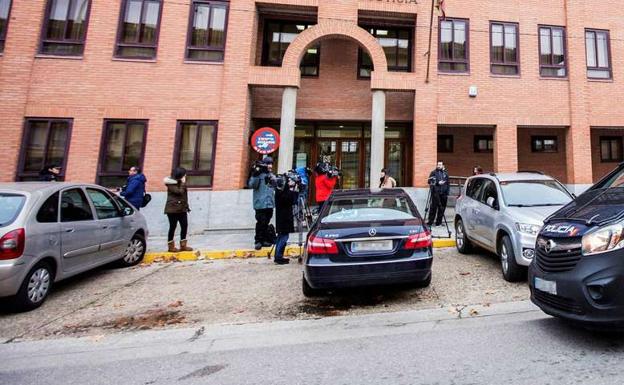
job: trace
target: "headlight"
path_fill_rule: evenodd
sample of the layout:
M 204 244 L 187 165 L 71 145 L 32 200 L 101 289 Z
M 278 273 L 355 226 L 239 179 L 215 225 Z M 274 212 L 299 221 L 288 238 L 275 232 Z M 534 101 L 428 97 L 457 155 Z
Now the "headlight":
M 583 236 L 582 241 L 582 251 L 583 255 L 593 255 L 620 249 L 624 248 L 624 222 L 597 229 Z
M 532 235 L 537 235 L 540 231 L 542 227 L 543 226 L 530 224 L 516 223 L 517 228 L 520 232 Z

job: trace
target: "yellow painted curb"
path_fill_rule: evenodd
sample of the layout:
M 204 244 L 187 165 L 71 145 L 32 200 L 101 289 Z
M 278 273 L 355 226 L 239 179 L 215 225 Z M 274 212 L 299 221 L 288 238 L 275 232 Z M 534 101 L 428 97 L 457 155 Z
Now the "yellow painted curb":
M 209 251 L 199 251 L 172 253 L 166 252 L 156 252 L 146 253 L 142 264 L 149 264 L 157 262 L 167 262 L 209 260 L 232 259 L 266 258 L 271 248 L 264 248 L 258 251 L 254 250 L 231 250 Z M 455 240 L 451 239 L 435 239 L 433 242 L 433 248 L 442 248 L 455 247 Z M 301 249 L 297 246 L 287 246 L 285 253 L 287 256 L 294 257 L 300 256 Z

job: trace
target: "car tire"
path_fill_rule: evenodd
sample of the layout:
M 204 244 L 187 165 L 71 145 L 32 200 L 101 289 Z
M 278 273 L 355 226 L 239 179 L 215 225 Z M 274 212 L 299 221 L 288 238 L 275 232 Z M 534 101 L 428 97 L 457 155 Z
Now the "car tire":
M 131 267 L 139 264 L 143 259 L 145 255 L 146 251 L 146 242 L 143 236 L 136 234 L 130 241 L 125 249 L 123 257 L 117 262 L 120 267 Z
M 505 234 L 502 238 L 498 247 L 498 252 L 501 262 L 501 267 L 504 279 L 509 282 L 516 282 L 524 280 L 526 273 L 526 269 L 523 267 L 517 264 L 513 247 L 510 237 Z
M 312 288 L 307 281 L 305 277 L 302 277 L 302 291 L 303 295 L 307 298 L 311 298 L 320 296 L 324 293 L 323 292 L 322 290 Z
M 432 274 L 431 272 L 425 280 L 417 281 L 415 281 L 412 286 L 415 288 L 425 288 L 430 286 L 432 279 Z
M 469 239 L 468 239 L 464 224 L 462 218 L 457 218 L 455 225 L 455 229 L 456 247 L 458 251 L 462 254 L 468 254 L 473 250 L 473 246 Z
M 49 263 L 42 261 L 37 264 L 29 271 L 21 285 L 19 290 L 12 302 L 16 311 L 28 311 L 33 310 L 41 306 L 45 301 L 52 287 L 54 279 L 54 271 Z

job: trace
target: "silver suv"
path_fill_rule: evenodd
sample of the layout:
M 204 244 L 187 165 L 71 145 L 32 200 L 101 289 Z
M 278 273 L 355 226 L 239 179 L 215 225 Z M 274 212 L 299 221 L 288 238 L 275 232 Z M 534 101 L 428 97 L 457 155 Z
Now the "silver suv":
M 526 268 L 534 258 L 536 238 L 542 227 L 544 219 L 571 201 L 573 197 L 563 185 L 555 179 L 537 172 L 520 172 L 505 174 L 488 174 L 475 176 L 468 179 L 457 202 L 455 222 L 457 250 L 461 253 L 469 253 L 475 245 L 495 253 L 500 257 L 504 279 L 511 282 L 522 280 L 526 274 Z
M 20 310 L 34 309 L 44 302 L 54 282 L 58 281 L 105 264 L 116 261 L 123 266 L 137 265 L 142 259 L 146 249 L 147 227 L 145 218 L 127 202 L 99 186 L 49 182 L 51 183 L 0 183 L 0 297 L 10 297 Z

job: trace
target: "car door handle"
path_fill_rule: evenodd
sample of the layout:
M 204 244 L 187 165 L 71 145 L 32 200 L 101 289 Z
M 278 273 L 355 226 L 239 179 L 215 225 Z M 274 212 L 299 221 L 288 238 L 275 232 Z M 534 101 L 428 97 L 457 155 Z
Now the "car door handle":
M 65 232 L 68 233 L 72 233 L 76 230 L 72 228 L 68 228 L 70 229 L 65 229 Z
M 106 226 L 102 226 L 102 230 L 103 229 L 105 230 L 109 228 L 109 226 L 104 225 Z

